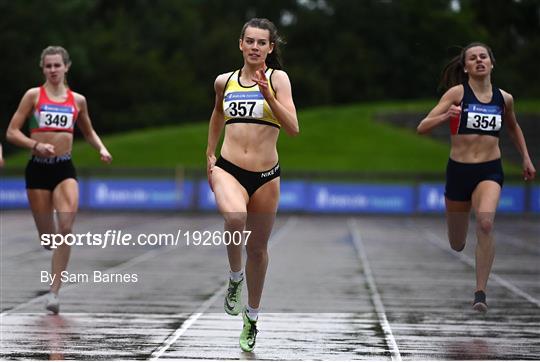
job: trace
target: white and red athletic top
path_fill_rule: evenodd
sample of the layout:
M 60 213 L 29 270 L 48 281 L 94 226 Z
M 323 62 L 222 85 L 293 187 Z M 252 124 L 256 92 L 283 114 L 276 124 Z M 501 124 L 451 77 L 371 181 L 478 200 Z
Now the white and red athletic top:
M 57 102 L 50 99 L 47 94 L 45 89 L 42 85 L 39 89 L 39 98 L 35 110 L 30 119 L 30 132 L 68 132 L 73 133 L 75 123 L 78 116 L 78 109 L 77 109 L 73 93 L 70 89 L 67 89 L 67 99 L 62 102 Z

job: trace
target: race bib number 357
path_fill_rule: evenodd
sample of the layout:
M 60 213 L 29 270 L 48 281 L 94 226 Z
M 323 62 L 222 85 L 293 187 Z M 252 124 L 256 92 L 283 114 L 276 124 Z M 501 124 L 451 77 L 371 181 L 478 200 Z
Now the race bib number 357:
M 39 125 L 40 128 L 56 128 L 69 129 L 73 127 L 73 106 L 68 106 L 44 105 L 40 108 Z
M 260 92 L 231 92 L 226 95 L 224 99 L 224 112 L 226 116 L 234 118 L 262 118 L 264 114 L 264 98 Z
M 472 129 L 487 131 L 497 131 L 501 129 L 502 122 L 501 109 L 499 106 L 491 105 L 484 105 L 470 104 L 468 109 L 467 128 Z

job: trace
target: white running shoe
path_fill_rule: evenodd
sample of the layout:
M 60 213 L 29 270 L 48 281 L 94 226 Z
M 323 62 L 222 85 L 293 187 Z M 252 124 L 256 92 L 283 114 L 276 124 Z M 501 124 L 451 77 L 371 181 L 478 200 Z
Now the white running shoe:
M 58 295 L 52 292 L 49 292 L 46 296 L 46 301 L 45 308 L 55 314 L 58 314 L 59 310 L 59 299 Z

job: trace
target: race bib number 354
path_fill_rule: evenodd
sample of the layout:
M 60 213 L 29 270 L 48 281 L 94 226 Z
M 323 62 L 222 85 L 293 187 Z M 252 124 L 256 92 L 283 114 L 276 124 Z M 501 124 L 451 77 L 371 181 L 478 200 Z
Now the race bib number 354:
M 468 109 L 467 128 L 485 131 L 497 131 L 501 129 L 502 121 L 501 110 L 499 106 L 470 104 Z
M 69 129 L 73 127 L 73 107 L 69 106 L 59 106 L 43 105 L 40 110 L 39 123 L 39 128 L 56 128 Z

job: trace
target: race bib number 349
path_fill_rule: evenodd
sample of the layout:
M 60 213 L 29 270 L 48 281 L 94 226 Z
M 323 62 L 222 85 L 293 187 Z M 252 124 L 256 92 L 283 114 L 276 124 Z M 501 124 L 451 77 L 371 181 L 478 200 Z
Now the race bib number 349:
M 56 128 L 69 129 L 73 127 L 73 106 L 59 106 L 43 105 L 40 110 L 39 123 L 39 128 Z
M 467 128 L 472 129 L 487 131 L 497 131 L 501 129 L 502 121 L 501 110 L 499 106 L 491 105 L 484 105 L 470 104 L 468 109 Z

